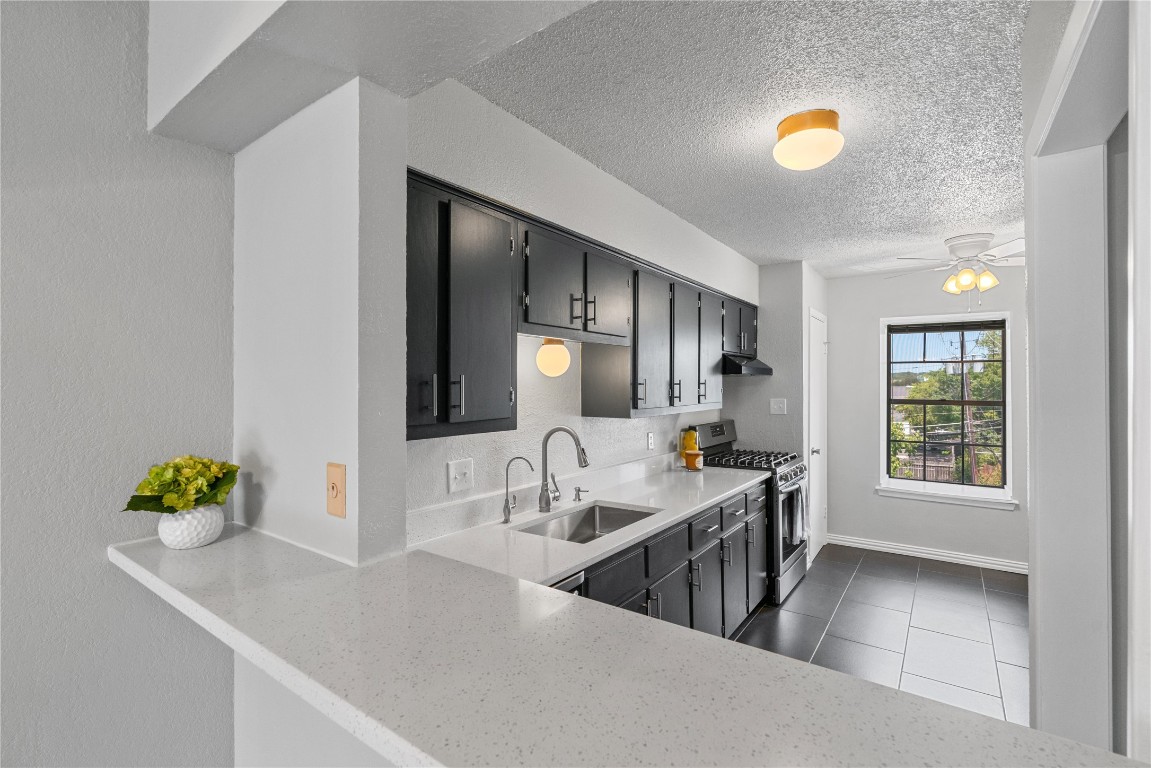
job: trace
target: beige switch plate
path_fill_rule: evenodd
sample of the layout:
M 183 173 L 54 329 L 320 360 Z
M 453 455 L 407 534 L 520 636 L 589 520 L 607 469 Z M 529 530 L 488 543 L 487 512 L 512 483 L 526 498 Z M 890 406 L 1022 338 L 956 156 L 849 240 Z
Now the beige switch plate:
M 346 465 L 328 462 L 327 467 L 327 487 L 326 494 L 328 514 L 340 518 L 346 518 Z

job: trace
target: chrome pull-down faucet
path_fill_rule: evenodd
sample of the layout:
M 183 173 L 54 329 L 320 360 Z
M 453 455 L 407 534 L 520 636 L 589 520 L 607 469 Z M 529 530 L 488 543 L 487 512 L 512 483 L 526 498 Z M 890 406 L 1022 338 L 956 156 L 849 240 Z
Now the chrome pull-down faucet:
M 550 438 L 557 432 L 565 432 L 571 436 L 575 444 L 579 467 L 586 468 L 589 464 L 586 453 L 576 432 L 567 426 L 557 426 L 548 431 L 543 438 L 541 450 L 542 475 L 543 479 L 539 497 L 539 509 L 542 514 L 550 511 L 552 501 L 560 498 L 557 485 L 554 496 L 548 485 L 549 474 L 547 467 L 548 455 L 547 451 Z

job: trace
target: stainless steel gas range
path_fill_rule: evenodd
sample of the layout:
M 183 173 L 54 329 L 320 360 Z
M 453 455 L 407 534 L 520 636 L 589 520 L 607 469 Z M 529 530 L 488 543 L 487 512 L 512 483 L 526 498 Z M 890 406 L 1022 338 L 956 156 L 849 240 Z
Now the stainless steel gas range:
M 800 454 L 740 448 L 734 448 L 737 436 L 734 420 L 727 419 L 693 426 L 699 436 L 699 445 L 704 454 L 704 466 L 770 471 L 772 476 L 769 482 L 769 522 L 773 545 L 769 553 L 768 574 L 768 596 L 774 604 L 781 604 L 806 573 L 809 524 L 806 510 L 807 468 Z

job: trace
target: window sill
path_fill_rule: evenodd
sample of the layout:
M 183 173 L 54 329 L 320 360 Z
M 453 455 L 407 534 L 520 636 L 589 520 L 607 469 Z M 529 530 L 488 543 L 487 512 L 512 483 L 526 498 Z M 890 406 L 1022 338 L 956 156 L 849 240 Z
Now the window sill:
M 1001 498 L 982 497 L 962 494 L 932 491 L 925 491 L 881 485 L 876 485 L 875 493 L 880 496 L 984 508 L 1010 512 L 1018 507 L 1018 501 L 1005 496 Z

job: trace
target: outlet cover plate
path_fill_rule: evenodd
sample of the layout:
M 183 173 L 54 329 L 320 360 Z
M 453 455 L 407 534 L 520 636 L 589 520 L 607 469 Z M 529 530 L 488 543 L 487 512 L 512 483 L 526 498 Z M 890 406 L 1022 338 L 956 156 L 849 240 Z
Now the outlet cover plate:
M 654 433 L 648 431 L 647 436 L 647 450 L 654 450 Z
M 346 518 L 346 465 L 328 462 L 326 475 L 327 481 L 326 495 L 327 511 L 329 515 L 341 518 Z
M 473 486 L 473 462 L 472 457 L 453 461 L 447 463 L 448 481 L 448 489 L 449 493 L 454 493 L 471 489 Z
M 784 398 L 770 398 L 769 411 L 771 415 L 787 415 L 787 400 Z

